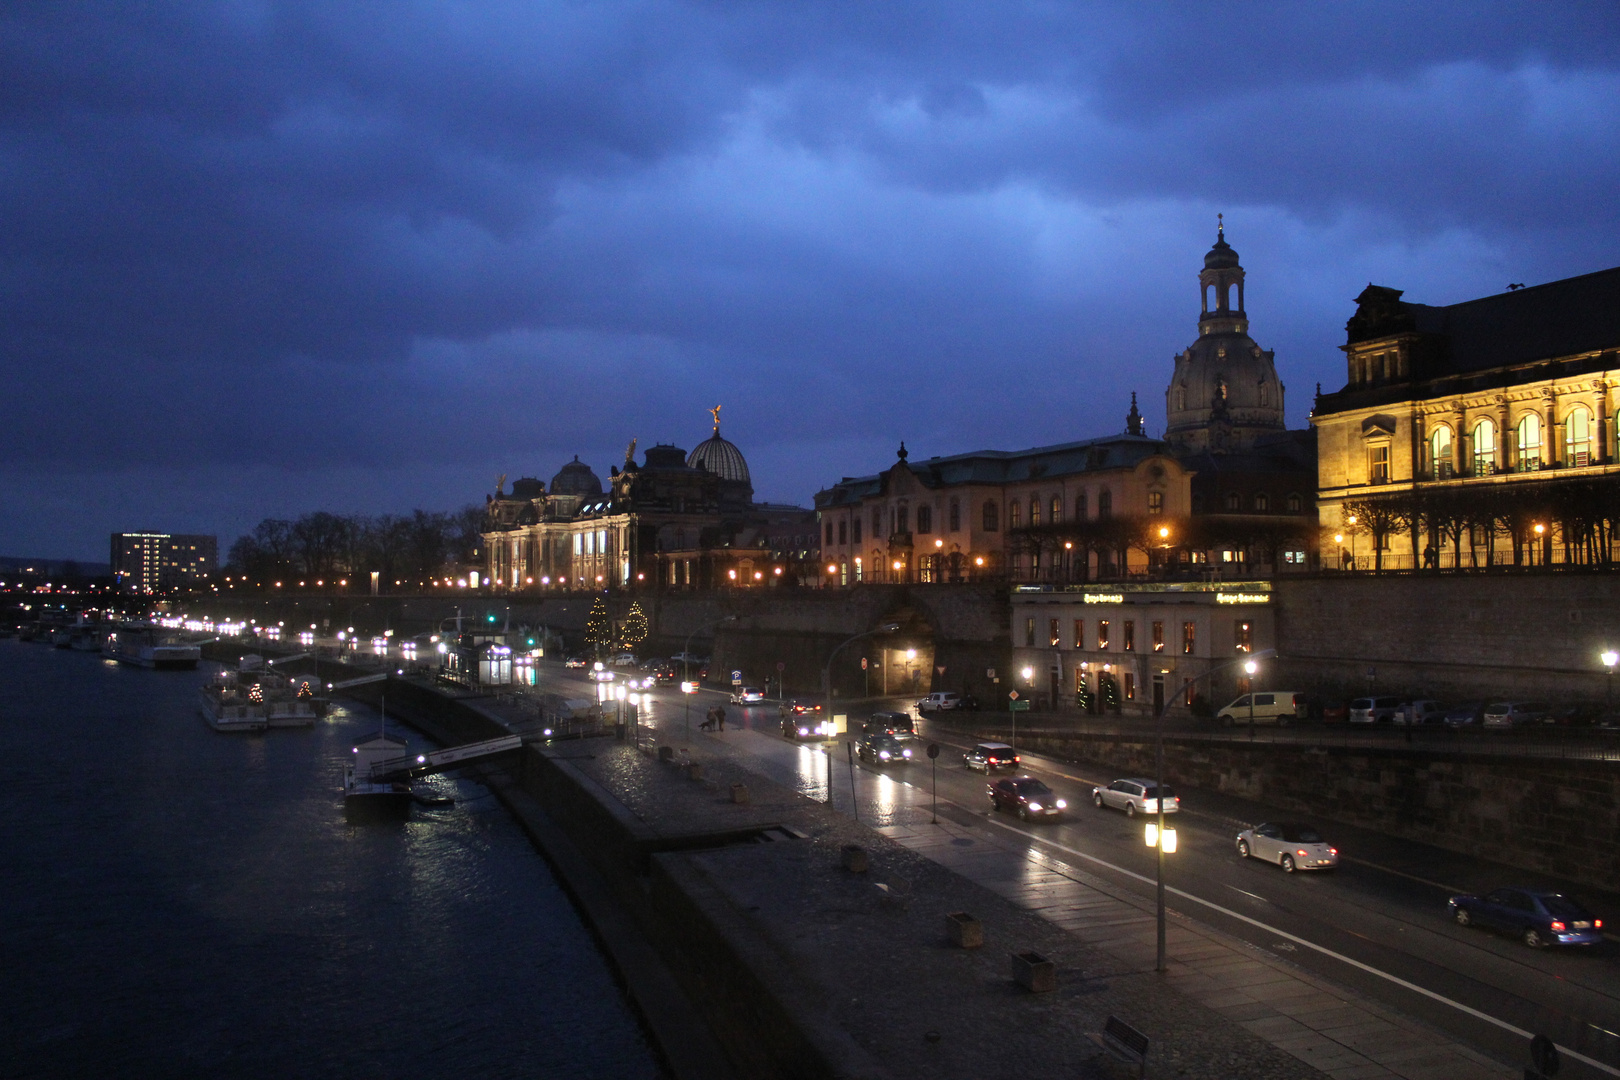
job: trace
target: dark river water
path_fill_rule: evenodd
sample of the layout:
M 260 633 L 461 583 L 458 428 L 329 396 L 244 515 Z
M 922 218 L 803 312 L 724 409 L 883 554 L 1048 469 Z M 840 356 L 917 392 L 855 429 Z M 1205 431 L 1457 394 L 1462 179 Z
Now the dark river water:
M 43 645 L 0 639 L 0 1077 L 479 1077 L 660 1077 L 664 1075 L 608 966 L 541 857 L 489 790 L 469 780 L 439 776 L 433 784 L 457 800 L 451 809 L 414 808 L 408 823 L 349 826 L 340 803 L 341 764 L 356 735 L 376 730 L 377 713 L 357 705 L 336 708 L 313 729 L 223 736 L 204 725 L 194 699 L 206 672 L 148 672 Z M 412 748 L 430 745 L 406 729 Z

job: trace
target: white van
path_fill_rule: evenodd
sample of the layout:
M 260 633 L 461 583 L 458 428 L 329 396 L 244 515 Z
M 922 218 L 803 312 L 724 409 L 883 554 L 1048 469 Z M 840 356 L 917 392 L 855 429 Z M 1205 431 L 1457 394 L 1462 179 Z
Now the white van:
M 1224 726 L 1243 725 L 1251 723 L 1251 715 L 1253 724 L 1273 724 L 1285 726 L 1300 716 L 1300 709 L 1308 707 L 1305 697 L 1301 692 L 1271 691 L 1243 695 L 1218 712 L 1216 719 Z

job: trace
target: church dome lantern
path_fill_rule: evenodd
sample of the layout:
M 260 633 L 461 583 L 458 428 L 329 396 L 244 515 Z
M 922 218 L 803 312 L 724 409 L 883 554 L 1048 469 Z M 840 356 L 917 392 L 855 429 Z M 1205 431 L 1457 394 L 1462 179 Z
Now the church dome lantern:
M 753 493 L 748 465 L 741 451 L 732 443 L 721 436 L 719 416 L 721 405 L 710 410 L 714 421 L 713 432 L 710 438 L 698 444 L 687 457 L 686 462 L 689 467 L 705 470 L 717 476 L 721 482 L 721 494 L 723 507 L 740 508 L 752 505 Z

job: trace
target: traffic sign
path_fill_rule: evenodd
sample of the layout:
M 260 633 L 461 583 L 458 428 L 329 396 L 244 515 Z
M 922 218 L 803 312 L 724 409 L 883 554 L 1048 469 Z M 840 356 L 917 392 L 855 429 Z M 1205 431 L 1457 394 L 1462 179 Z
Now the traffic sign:
M 733 670 L 731 673 L 731 678 L 733 682 L 740 682 L 742 678 L 742 672 L 739 670 Z
M 928 757 L 931 759 L 935 759 L 939 756 L 940 748 L 937 743 L 930 743 L 927 748 L 926 752 Z
M 1015 700 L 1009 702 L 1009 711 L 1028 711 L 1030 707 L 1030 702 L 1026 700 Z
M 1019 694 L 1017 690 L 1012 690 L 1009 694 L 1009 699 L 1015 701 L 1019 698 Z
M 776 664 L 776 670 L 779 672 L 785 671 L 785 662 L 779 661 Z
M 865 657 L 861 657 L 861 668 L 865 671 L 868 667 L 868 659 Z

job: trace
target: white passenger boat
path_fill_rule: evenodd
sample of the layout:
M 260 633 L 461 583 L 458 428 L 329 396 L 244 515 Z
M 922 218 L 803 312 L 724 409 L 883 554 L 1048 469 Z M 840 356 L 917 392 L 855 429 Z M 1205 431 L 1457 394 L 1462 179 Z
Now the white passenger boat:
M 221 672 L 214 680 L 200 689 L 200 713 L 214 730 L 224 732 L 256 732 L 265 730 L 267 722 L 260 703 L 253 701 L 246 690 L 238 686 L 232 672 Z
M 374 766 L 386 762 L 396 761 L 405 755 L 407 746 L 406 740 L 386 734 L 386 717 L 378 734 L 354 746 L 345 768 L 344 783 L 345 813 L 352 817 L 399 817 L 407 815 L 412 801 L 412 790 L 407 777 L 381 778 L 374 775 Z
M 177 635 L 149 623 L 123 623 L 110 630 L 102 647 L 103 654 L 124 663 L 155 669 L 195 669 L 201 658 L 201 646 L 180 641 Z

